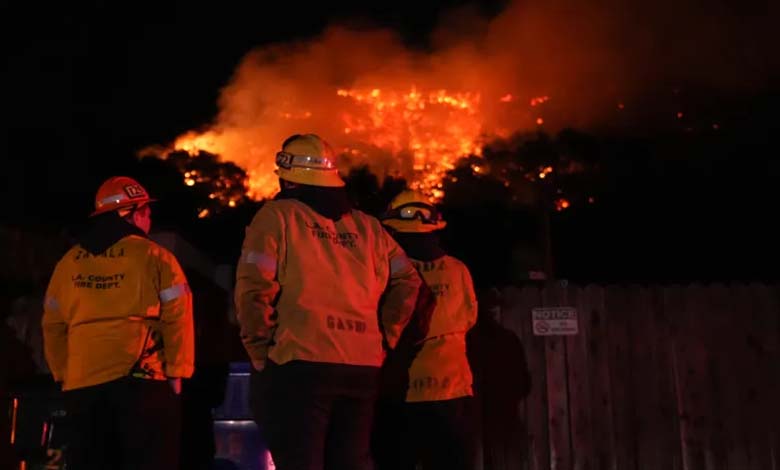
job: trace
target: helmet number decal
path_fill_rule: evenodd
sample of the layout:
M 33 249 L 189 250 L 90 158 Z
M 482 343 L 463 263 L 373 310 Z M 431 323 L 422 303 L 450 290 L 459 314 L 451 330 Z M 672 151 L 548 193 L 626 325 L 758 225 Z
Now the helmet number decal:
M 124 190 L 128 197 L 132 199 L 136 198 L 140 198 L 145 196 L 145 191 L 140 185 L 136 184 L 124 186 Z
M 294 157 L 295 156 L 291 154 L 286 152 L 278 152 L 276 156 L 276 164 L 280 167 L 286 169 L 291 169 Z

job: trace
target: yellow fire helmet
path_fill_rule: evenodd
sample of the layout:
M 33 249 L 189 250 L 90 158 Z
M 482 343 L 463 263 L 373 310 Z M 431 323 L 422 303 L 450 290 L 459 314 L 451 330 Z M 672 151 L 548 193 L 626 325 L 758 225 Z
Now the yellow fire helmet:
M 420 233 L 437 231 L 446 227 L 446 223 L 442 218 L 441 214 L 435 206 L 423 195 L 415 191 L 410 190 L 406 190 L 402 192 L 391 201 L 388 211 L 382 217 L 382 223 L 390 227 L 399 232 L 416 232 Z
M 345 183 L 340 176 L 336 167 L 335 154 L 332 148 L 325 140 L 314 134 L 297 134 L 288 138 L 284 143 L 281 151 L 276 154 L 277 173 L 280 178 L 294 183 L 326 187 L 343 187 Z

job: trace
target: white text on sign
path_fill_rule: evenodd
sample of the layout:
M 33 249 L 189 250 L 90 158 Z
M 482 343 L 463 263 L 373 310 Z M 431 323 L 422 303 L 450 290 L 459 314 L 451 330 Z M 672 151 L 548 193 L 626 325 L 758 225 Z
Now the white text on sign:
M 541 336 L 570 335 L 578 335 L 578 313 L 576 309 L 571 307 L 555 307 L 545 308 L 540 307 L 532 309 L 532 318 L 534 335 Z

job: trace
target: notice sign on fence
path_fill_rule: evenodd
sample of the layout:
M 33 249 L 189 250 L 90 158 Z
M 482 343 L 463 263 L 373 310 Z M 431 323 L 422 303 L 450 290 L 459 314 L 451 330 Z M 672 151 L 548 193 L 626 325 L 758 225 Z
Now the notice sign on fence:
M 562 307 L 542 308 L 532 308 L 532 318 L 534 335 L 541 336 L 564 335 L 578 335 L 578 313 L 576 309 L 571 307 Z

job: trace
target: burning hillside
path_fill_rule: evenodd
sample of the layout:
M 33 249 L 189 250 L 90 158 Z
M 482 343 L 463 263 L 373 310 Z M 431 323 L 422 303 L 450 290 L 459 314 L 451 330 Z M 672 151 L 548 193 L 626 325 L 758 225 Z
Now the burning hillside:
M 661 83 L 705 81 L 710 87 L 733 87 L 735 80 L 720 52 L 725 44 L 750 47 L 745 35 L 711 33 L 717 29 L 694 28 L 689 18 L 699 18 L 696 7 L 671 18 L 662 5 L 633 7 L 625 12 L 625 18 L 641 18 L 648 28 L 657 28 L 675 40 L 652 45 L 633 22 L 616 18 L 611 3 L 585 0 L 552 5 L 547 2 L 510 2 L 503 12 L 491 20 L 482 19 L 471 11 L 451 14 L 431 36 L 429 48 L 409 48 L 390 31 L 332 27 L 313 40 L 257 48 L 246 55 L 219 96 L 219 114 L 204 131 L 184 133 L 167 148 L 153 152 L 163 157 L 173 151 L 208 152 L 247 171 L 249 195 L 257 199 L 271 196 L 278 190 L 273 158 L 285 138 L 294 133 L 316 133 L 328 140 L 341 155 L 340 169 L 346 171 L 357 165 L 367 165 L 378 175 L 402 176 L 435 200 L 442 198 L 442 178 L 462 157 L 482 155 L 486 142 L 542 127 L 556 131 L 563 127 L 586 128 L 640 111 L 638 96 Z M 717 11 L 712 18 L 729 23 L 727 13 Z

